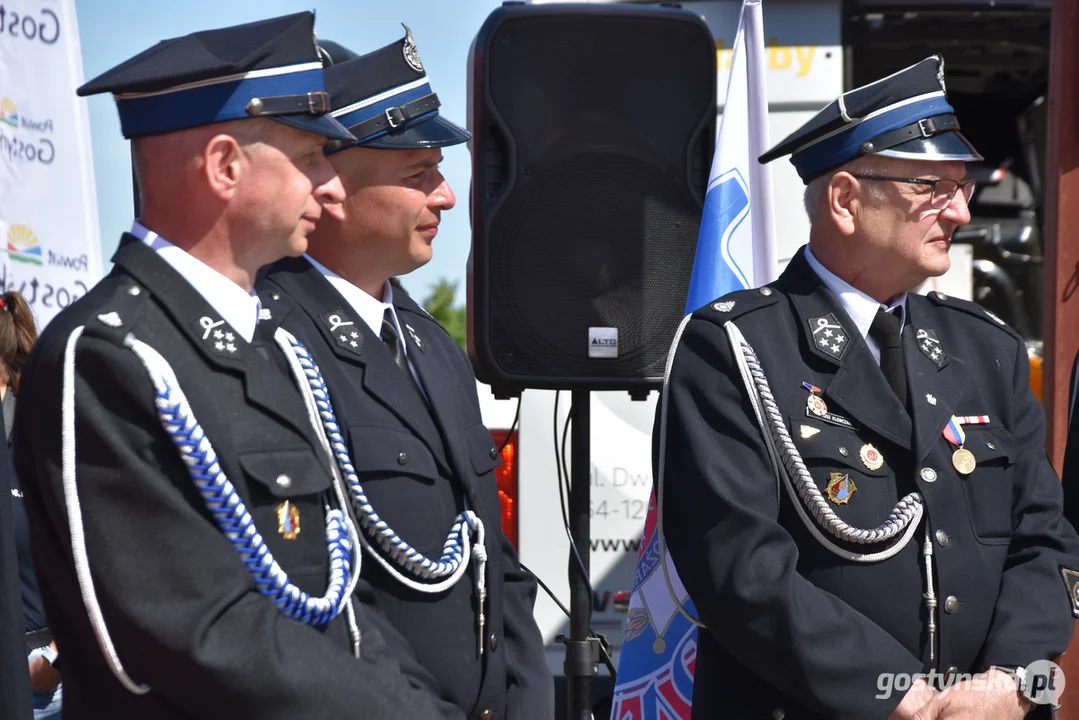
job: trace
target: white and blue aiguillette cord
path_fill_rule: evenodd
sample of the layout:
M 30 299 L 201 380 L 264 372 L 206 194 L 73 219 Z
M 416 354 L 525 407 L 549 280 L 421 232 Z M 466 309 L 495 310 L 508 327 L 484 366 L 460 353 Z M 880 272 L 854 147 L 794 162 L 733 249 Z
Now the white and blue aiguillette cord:
M 307 380 L 307 387 L 300 386 L 306 400 L 315 406 L 321 422 L 316 422 L 316 431 L 337 462 L 337 466 L 350 489 L 358 521 L 363 531 L 364 548 L 390 575 L 409 588 L 424 593 L 438 593 L 455 585 L 466 572 L 470 556 L 476 561 L 475 584 L 478 599 L 479 653 L 483 653 L 486 590 L 485 575 L 487 557 L 484 526 L 480 518 L 471 510 L 465 510 L 456 517 L 445 542 L 441 556 L 435 561 L 427 558 L 399 537 L 375 511 L 363 490 L 335 416 L 329 393 L 320 371 L 309 352 L 294 336 L 279 328 L 275 334 L 275 339 L 293 367 L 293 376 L 303 375 Z M 382 552 L 370 546 L 373 542 Z
M 359 577 L 360 554 L 352 552 L 359 544 L 358 534 L 344 509 L 347 504 L 339 482 L 333 484 L 341 509 L 326 508 L 326 538 L 329 555 L 329 579 L 326 595 L 314 598 L 291 583 L 266 546 L 242 500 L 220 467 L 215 451 L 199 425 L 171 367 L 157 351 L 129 334 L 123 342 L 142 362 L 155 389 L 155 405 L 159 419 L 180 455 L 217 524 L 242 560 L 260 593 L 272 599 L 282 613 L 295 620 L 318 627 L 325 625 L 347 608 L 354 653 L 359 653 L 359 632 L 350 598 Z M 78 327 L 70 334 L 65 351 L 63 375 L 62 426 L 63 483 L 77 580 L 93 629 L 111 671 L 126 689 L 135 694 L 146 694 L 150 686 L 135 683 L 125 672 L 110 637 L 96 594 L 86 551 L 83 524 L 75 477 L 75 389 L 74 366 L 76 345 L 84 327 Z M 303 388 L 306 384 L 301 376 L 296 380 Z

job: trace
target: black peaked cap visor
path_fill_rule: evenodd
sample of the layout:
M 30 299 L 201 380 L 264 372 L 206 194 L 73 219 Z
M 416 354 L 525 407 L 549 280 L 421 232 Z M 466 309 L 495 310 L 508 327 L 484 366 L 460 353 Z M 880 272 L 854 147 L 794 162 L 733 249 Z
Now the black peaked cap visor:
M 336 140 L 346 142 L 354 142 L 355 138 L 348 130 L 329 114 L 319 115 L 301 114 L 281 115 L 268 116 L 269 118 L 294 128 L 324 136 L 329 140 Z
M 916 138 L 876 153 L 881 156 L 916 160 L 978 162 L 985 159 L 959 131 L 949 131 L 923 138 Z
M 407 127 L 378 136 L 368 141 L 360 143 L 360 146 L 381 149 L 408 149 L 446 147 L 467 142 L 471 137 L 471 133 L 439 115 L 426 119 Z

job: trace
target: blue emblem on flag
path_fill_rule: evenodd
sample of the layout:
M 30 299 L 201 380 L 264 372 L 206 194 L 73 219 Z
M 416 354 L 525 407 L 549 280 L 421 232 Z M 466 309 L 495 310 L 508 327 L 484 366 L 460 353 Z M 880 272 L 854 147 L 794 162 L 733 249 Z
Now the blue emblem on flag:
M 732 168 L 710 182 L 706 197 L 686 306 L 687 312 L 692 312 L 717 298 L 734 290 L 752 286 L 752 247 L 748 248 L 748 258 L 742 248 L 732 247 L 732 241 L 736 236 L 736 231 L 750 213 L 750 200 L 745 180 L 738 168 Z

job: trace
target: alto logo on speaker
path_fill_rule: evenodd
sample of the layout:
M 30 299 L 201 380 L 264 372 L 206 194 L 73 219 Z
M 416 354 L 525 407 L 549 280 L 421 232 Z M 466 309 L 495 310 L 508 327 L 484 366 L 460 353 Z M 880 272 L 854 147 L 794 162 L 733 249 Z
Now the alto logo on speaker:
M 618 358 L 618 329 L 610 327 L 589 327 L 589 337 L 588 356 L 591 358 Z

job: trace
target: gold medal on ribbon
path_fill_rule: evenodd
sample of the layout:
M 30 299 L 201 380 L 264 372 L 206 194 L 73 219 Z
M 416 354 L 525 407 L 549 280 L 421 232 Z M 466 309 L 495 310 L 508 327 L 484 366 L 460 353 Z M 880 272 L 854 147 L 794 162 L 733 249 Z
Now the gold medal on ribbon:
M 952 459 L 953 465 L 958 472 L 964 475 L 972 473 L 976 467 L 976 460 L 974 455 L 967 449 L 960 447 L 953 452 Z
M 967 475 L 973 472 L 976 467 L 976 459 L 972 452 L 964 448 L 965 434 L 959 418 L 952 416 L 943 432 L 945 439 L 956 448 L 952 456 L 952 464 L 960 474 Z

